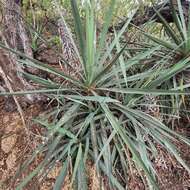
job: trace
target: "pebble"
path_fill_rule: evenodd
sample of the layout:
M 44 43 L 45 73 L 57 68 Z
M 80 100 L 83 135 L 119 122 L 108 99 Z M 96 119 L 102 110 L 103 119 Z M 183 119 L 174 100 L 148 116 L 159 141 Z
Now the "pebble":
M 8 159 L 7 157 L 6 162 L 8 169 L 13 169 L 15 167 L 16 161 L 16 156 L 15 152 L 11 152 L 13 153 L 9 154 Z
M 1 148 L 5 153 L 9 153 L 13 148 L 15 144 L 17 139 L 17 135 L 15 134 L 13 135 L 12 135 L 8 137 L 2 139 L 1 144 Z

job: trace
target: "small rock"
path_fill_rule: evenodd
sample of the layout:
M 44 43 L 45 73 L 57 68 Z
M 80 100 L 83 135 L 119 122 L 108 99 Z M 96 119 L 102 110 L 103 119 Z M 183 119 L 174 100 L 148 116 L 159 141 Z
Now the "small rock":
M 8 157 L 6 160 L 6 162 L 8 169 L 13 169 L 16 163 L 16 156 L 15 152 L 12 152 Z
M 13 112 L 17 110 L 17 107 L 13 98 L 11 97 L 9 97 L 5 99 L 5 103 L 4 110 L 7 112 Z
M 47 177 L 50 178 L 54 178 L 55 180 L 57 176 L 58 176 L 61 169 L 61 166 L 57 165 L 48 173 Z
M 3 123 L 7 123 L 10 119 L 8 115 L 5 115 L 3 118 Z
M 1 144 L 1 148 L 5 153 L 9 153 L 11 151 L 15 144 L 17 139 L 17 135 L 15 134 L 16 135 L 12 135 L 8 137 L 2 139 Z

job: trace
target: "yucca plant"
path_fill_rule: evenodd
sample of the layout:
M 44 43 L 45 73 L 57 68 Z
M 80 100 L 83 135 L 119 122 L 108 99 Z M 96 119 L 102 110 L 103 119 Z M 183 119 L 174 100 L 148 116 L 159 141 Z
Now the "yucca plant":
M 131 159 L 138 170 L 147 178 L 146 185 L 153 189 L 159 189 L 156 180 L 157 173 L 152 164 L 150 159 L 150 155 L 156 158 L 157 154 L 155 143 L 159 144 L 175 157 L 188 172 L 190 172 L 189 167 L 179 155 L 173 142 L 179 140 L 190 145 L 190 141 L 167 127 L 167 126 L 156 118 L 146 113 L 139 105 L 145 95 L 149 94 L 157 96 L 162 95 L 190 94 L 190 92 L 177 90 L 160 89 L 159 85 L 175 74 L 175 69 L 164 75 L 163 70 L 160 72 L 161 65 L 158 67 L 152 67 L 145 71 L 140 73 L 131 72 L 130 69 L 138 65 L 140 61 L 158 53 L 161 47 L 159 46 L 144 49 L 133 57 L 126 59 L 125 56 L 127 43 L 122 48 L 119 40 L 129 24 L 132 16 L 118 33 L 115 32 L 115 38 L 108 46 L 106 43 L 106 37 L 116 4 L 116 0 L 111 0 L 107 11 L 105 15 L 105 21 L 99 38 L 96 38 L 96 17 L 95 10 L 96 0 L 85 1 L 84 7 L 85 13 L 85 28 L 79 14 L 77 2 L 75 0 L 71 0 L 71 5 L 73 13 L 79 45 L 79 59 L 82 68 L 80 72 L 81 78 L 77 80 L 63 72 L 52 68 L 36 60 L 30 58 L 5 46 L 1 42 L 0 46 L 25 58 L 25 60 L 20 60 L 21 64 L 37 68 L 55 75 L 67 81 L 66 85 L 25 73 L 25 76 L 40 84 L 43 88 L 41 90 L 22 92 L 15 92 L 14 95 L 21 95 L 29 93 L 43 93 L 57 101 L 59 106 L 55 108 L 44 117 L 36 118 L 35 121 L 45 128 L 46 132 L 43 136 L 43 143 L 36 149 L 31 157 L 23 164 L 15 177 L 19 177 L 21 173 L 27 169 L 36 157 L 45 155 L 43 159 L 35 169 L 26 177 L 22 181 L 16 188 L 18 190 L 22 189 L 35 177 L 42 181 L 56 164 L 60 163 L 62 167 L 54 185 L 55 190 L 61 189 L 68 174 L 71 178 L 70 180 L 71 186 L 75 189 L 88 189 L 88 172 L 85 165 L 90 161 L 94 164 L 99 181 L 100 189 L 104 187 L 104 179 L 107 179 L 109 188 L 123 190 L 127 187 L 129 163 Z M 162 78 L 154 74 L 159 71 Z M 8 93 L 0 93 L 3 95 Z
M 148 33 L 137 27 L 147 38 L 160 45 L 163 47 L 163 51 L 165 54 L 164 58 L 161 61 L 162 66 L 162 70 L 164 68 L 163 72 L 156 72 L 160 74 L 159 78 L 162 80 L 165 77 L 172 79 L 172 80 L 168 81 L 167 79 L 167 85 L 165 84 L 169 88 L 183 89 L 184 86 L 188 87 L 189 78 L 187 74 L 185 75 L 183 74 L 185 70 L 187 71 L 189 67 L 189 61 L 190 41 L 190 30 L 189 3 L 184 1 L 179 0 L 173 1 L 168 1 L 170 9 L 168 14 L 172 14 L 172 23 L 164 18 L 160 11 L 153 7 L 155 14 L 163 26 L 164 31 L 164 35 L 161 35 L 160 38 Z M 179 109 L 181 108 L 185 108 L 187 103 L 184 98 L 185 97 L 175 96 L 171 96 L 172 101 L 172 107 L 178 108 L 172 111 L 179 116 Z M 172 78 L 171 75 L 172 72 L 176 72 L 172 74 L 174 77 Z M 168 49 L 170 53 L 166 52 Z
M 159 10 L 155 10 L 157 9 L 153 7 L 155 14 L 163 25 L 165 32 L 165 39 L 161 39 L 152 35 L 142 31 L 145 36 L 146 36 L 155 42 L 161 45 L 166 48 L 170 49 L 174 52 L 181 58 L 185 57 L 189 55 L 190 47 L 190 40 L 189 42 L 190 34 L 190 26 L 189 13 L 188 4 L 186 7 L 182 5 L 181 0 L 177 0 L 175 1 L 169 0 L 169 5 L 173 20 L 172 23 L 171 23 L 164 18 L 163 15 L 160 14 Z

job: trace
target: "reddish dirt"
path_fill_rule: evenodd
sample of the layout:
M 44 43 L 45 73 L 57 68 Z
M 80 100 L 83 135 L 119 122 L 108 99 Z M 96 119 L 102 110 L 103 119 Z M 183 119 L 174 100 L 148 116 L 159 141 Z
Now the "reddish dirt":
M 12 180 L 16 172 L 24 161 L 31 156 L 33 150 L 37 147 L 41 140 L 37 135 L 35 138 L 35 134 L 40 135 L 42 131 L 40 127 L 32 123 L 31 119 L 36 117 L 43 112 L 42 108 L 46 107 L 46 105 L 32 105 L 24 110 L 24 114 L 26 121 L 27 125 L 30 129 L 26 129 L 25 128 L 18 112 L 16 111 L 10 112 L 6 112 L 4 108 L 5 106 L 5 101 L 0 97 L 0 190 L 14 190 L 15 186 Z M 32 190 L 30 189 L 39 190 L 52 190 L 55 179 L 58 175 L 60 170 L 60 165 L 59 164 L 47 175 L 47 180 L 42 183 L 35 179 L 24 188 L 24 190 Z M 22 178 L 34 169 L 42 161 L 42 157 L 36 159 L 31 165 L 28 171 L 22 175 Z M 63 189 L 65 190 L 69 189 L 69 178 L 64 185 Z M 26 130 L 30 130 L 30 139 L 26 134 Z

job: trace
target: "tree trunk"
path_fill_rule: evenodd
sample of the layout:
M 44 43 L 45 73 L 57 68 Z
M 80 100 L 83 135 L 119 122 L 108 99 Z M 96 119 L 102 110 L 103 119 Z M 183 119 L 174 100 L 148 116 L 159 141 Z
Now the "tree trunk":
M 30 41 L 27 35 L 26 29 L 25 28 L 24 23 L 21 12 L 21 8 L 18 0 L 3 0 L 3 11 L 4 19 L 3 23 L 4 27 L 4 33 L 5 37 L 8 41 L 9 45 L 11 48 L 15 48 L 19 50 L 23 50 L 24 53 L 28 56 L 33 57 L 33 53 L 31 48 L 30 45 Z
M 21 50 L 22 49 L 25 54 L 30 57 L 33 57 L 32 48 L 31 50 L 29 39 L 27 35 L 27 33 L 25 29 L 23 20 L 21 16 L 21 10 L 19 4 L 15 3 L 17 1 L 9 0 L 2 0 L 3 8 L 3 29 L 0 33 L 0 41 L 4 43 L 5 45 L 9 47 L 17 50 Z M 18 58 L 16 55 L 1 48 L 0 49 L 0 75 L 3 80 L 4 84 L 4 86 L 0 88 L 6 91 L 9 90 L 10 92 L 15 91 L 20 91 L 31 90 L 35 88 L 26 80 L 23 77 L 19 72 L 23 72 L 23 67 L 19 64 L 18 63 Z M 19 102 L 32 103 L 35 101 L 40 99 L 40 97 L 36 95 L 27 95 L 21 98 L 23 99 Z

